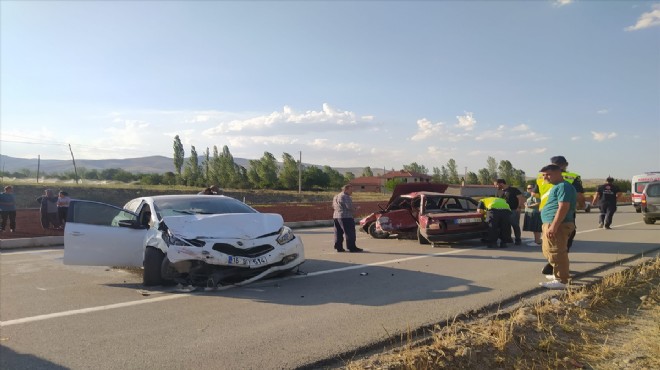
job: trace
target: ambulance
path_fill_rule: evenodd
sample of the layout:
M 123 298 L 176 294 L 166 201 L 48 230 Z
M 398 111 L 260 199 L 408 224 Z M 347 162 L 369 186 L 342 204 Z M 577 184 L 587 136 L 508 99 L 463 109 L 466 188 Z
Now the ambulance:
M 641 201 L 642 193 L 646 185 L 650 182 L 656 181 L 660 181 L 660 171 L 653 172 L 647 172 L 643 174 L 633 176 L 631 183 L 631 193 L 632 203 L 637 213 L 641 213 Z

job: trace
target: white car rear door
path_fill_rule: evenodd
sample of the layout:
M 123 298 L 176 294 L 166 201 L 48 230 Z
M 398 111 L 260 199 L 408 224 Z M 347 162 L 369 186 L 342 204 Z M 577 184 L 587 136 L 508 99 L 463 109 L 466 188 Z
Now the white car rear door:
M 96 202 L 75 200 L 70 203 L 68 218 L 64 232 L 64 264 L 71 265 L 112 266 L 143 267 L 144 242 L 148 229 L 138 227 L 138 217 L 135 213 L 107 204 Z M 129 224 L 133 227 L 125 227 Z

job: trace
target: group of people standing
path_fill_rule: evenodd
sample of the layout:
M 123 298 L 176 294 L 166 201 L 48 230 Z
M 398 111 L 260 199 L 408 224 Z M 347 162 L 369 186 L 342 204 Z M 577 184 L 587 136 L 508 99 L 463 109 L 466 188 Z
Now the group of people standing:
M 57 196 L 52 189 L 45 189 L 43 195 L 35 199 L 40 205 L 40 218 L 41 226 L 45 229 L 63 229 L 67 218 L 69 204 L 71 199 L 66 191 L 59 191 Z
M 494 185 L 501 191 L 500 197 L 489 197 L 481 200 L 478 207 L 485 214 L 488 225 L 488 235 L 484 240 L 489 248 L 496 248 L 498 238 L 500 248 L 508 247 L 508 243 L 521 244 L 519 222 L 521 209 L 525 207 L 523 230 L 532 232 L 535 240 L 527 245 L 533 246 L 540 245 L 548 263 L 542 270 L 548 281 L 539 283 L 543 287 L 551 289 L 563 289 L 570 282 L 568 253 L 576 233 L 575 220 L 577 204 L 584 202 L 584 189 L 579 174 L 567 171 L 568 163 L 564 156 L 551 157 L 551 164 L 542 167 L 534 184 L 529 184 L 526 189 L 529 196 L 526 200 L 519 190 L 507 186 L 505 180 L 497 180 Z M 604 223 L 609 228 L 611 217 L 604 219 L 601 213 L 601 228 Z M 515 241 L 511 237 L 511 227 L 513 230 Z M 614 210 L 617 202 L 614 201 Z

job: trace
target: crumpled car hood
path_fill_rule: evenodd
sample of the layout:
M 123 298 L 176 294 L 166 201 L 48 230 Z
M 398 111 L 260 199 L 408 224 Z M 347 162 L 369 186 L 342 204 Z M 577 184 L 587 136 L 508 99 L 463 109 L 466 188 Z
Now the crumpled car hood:
M 196 215 L 168 216 L 163 218 L 165 225 L 175 234 L 187 239 L 202 238 L 224 238 L 249 239 L 276 232 L 283 226 L 283 219 L 281 215 L 277 214 L 255 213 L 249 213 L 247 214 L 230 214 Z

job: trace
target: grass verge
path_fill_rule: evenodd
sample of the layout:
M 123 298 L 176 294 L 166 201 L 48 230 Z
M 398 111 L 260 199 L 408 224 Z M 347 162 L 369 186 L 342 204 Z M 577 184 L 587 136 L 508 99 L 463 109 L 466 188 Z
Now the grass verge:
M 473 321 L 456 321 L 435 329 L 432 334 L 432 340 L 418 345 L 406 338 L 401 338 L 404 346 L 387 352 L 347 363 L 344 367 L 351 370 L 366 369 L 660 369 L 660 257 L 649 262 L 605 277 L 597 283 L 577 289 L 569 289 L 557 296 L 541 298 L 533 303 L 523 301 L 511 310 Z

